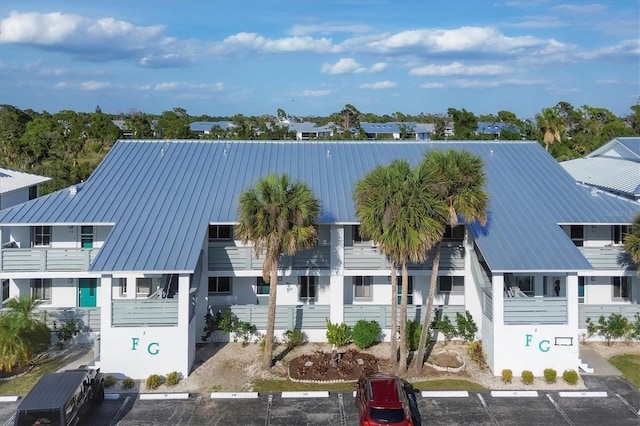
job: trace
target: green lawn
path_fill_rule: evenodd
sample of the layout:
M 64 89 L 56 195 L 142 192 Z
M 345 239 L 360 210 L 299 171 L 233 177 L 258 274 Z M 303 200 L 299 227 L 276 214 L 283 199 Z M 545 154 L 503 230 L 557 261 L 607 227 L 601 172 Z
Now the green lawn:
M 609 358 L 609 362 L 614 365 L 617 369 L 621 371 L 626 379 L 640 389 L 640 355 L 626 354 L 621 355 L 617 355 Z
M 285 391 L 320 391 L 347 392 L 355 390 L 354 383 L 344 383 L 322 384 L 302 383 L 294 382 L 287 380 L 255 380 L 253 383 L 253 391 L 261 393 L 275 393 Z M 464 380 L 434 380 L 430 381 L 413 382 L 413 387 L 420 391 L 427 390 L 465 390 L 474 391 L 487 389 L 476 383 Z
M 0 382 L 0 395 L 17 395 L 22 396 L 27 394 L 31 389 L 40 379 L 45 374 L 57 371 L 65 364 L 69 357 L 59 357 L 57 358 L 53 358 L 39 364 L 29 372 L 19 377 L 13 379 Z

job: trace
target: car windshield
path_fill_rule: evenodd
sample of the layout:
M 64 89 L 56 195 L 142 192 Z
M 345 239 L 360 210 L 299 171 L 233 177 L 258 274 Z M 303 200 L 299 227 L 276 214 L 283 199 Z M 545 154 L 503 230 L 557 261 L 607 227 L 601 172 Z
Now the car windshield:
M 405 418 L 405 414 L 403 409 L 392 409 L 370 408 L 370 418 L 376 422 L 385 423 L 395 423 L 403 421 Z
M 21 413 L 18 415 L 18 419 L 16 423 L 17 426 L 32 426 L 36 425 L 47 426 L 60 426 L 59 411 L 57 410 L 35 411 L 30 411 L 27 413 Z

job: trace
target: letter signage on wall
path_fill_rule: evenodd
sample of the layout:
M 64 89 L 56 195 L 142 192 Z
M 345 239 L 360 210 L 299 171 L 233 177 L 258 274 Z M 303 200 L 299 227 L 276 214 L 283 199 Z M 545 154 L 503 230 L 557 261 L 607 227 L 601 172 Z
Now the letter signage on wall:
M 158 355 L 160 350 L 159 347 L 160 346 L 158 342 L 150 342 L 146 347 L 146 352 L 150 355 L 155 356 L 153 355 Z M 140 338 L 136 337 L 132 337 L 131 340 L 132 340 L 131 349 L 133 351 L 137 351 L 140 342 Z

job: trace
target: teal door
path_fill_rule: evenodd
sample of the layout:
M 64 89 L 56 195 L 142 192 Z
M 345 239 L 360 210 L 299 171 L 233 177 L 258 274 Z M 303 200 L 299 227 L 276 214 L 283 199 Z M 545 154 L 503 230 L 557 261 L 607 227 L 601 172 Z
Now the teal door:
M 97 278 L 79 278 L 79 307 L 96 307 L 97 295 Z

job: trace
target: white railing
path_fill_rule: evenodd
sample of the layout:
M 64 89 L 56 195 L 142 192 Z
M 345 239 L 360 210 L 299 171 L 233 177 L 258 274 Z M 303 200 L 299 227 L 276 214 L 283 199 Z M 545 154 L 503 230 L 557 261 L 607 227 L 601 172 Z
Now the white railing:
M 3 272 L 24 272 L 65 271 L 87 271 L 91 263 L 100 249 L 80 248 L 30 248 L 26 249 L 14 248 L 5 248 L 0 251 L 0 264 Z

